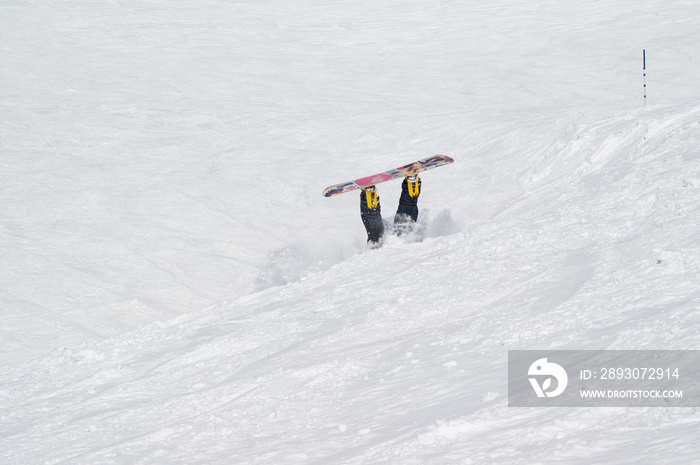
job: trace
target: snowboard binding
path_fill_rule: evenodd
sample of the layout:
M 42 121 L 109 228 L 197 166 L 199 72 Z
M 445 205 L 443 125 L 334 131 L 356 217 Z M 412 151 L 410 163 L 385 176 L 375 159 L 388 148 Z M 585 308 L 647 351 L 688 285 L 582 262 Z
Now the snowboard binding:
M 406 180 L 408 191 L 408 193 L 411 198 L 415 198 L 419 196 L 420 192 L 420 186 L 419 179 L 418 175 L 406 175 Z
M 376 209 L 378 205 L 378 198 L 376 186 L 368 186 L 363 189 L 365 196 L 366 204 L 368 209 L 372 210 Z

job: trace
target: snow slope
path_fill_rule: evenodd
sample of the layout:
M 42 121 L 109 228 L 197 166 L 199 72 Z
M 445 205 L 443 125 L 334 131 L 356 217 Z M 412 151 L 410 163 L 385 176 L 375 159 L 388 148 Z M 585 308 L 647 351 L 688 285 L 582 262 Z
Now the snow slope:
M 507 407 L 507 351 L 514 349 L 699 349 L 700 106 L 697 89 L 700 7 L 690 1 L 616 2 L 344 2 L 151 2 L 94 3 L 66 1 L 0 3 L 0 147 L 2 151 L 0 232 L 1 292 L 0 462 L 7 463 L 700 463 L 697 408 L 520 409 Z M 382 249 L 366 251 L 354 193 L 327 200 L 319 194 L 325 186 L 436 153 L 454 156 L 455 164 L 424 174 L 419 236 L 413 241 L 392 238 Z M 397 206 L 398 182 L 379 186 L 386 217 Z M 647 48 L 649 102 L 642 103 L 641 48 Z

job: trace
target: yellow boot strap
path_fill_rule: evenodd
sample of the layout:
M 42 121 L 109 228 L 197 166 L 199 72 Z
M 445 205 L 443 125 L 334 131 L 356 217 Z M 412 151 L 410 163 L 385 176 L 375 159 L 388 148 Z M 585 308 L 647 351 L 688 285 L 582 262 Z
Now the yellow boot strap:
M 408 191 L 410 197 L 414 198 L 418 196 L 419 194 L 419 190 L 418 177 L 414 182 L 412 182 L 407 179 Z
M 378 203 L 378 198 L 376 190 L 371 191 L 371 193 L 369 190 L 365 190 L 367 205 L 369 209 L 374 209 L 377 207 Z

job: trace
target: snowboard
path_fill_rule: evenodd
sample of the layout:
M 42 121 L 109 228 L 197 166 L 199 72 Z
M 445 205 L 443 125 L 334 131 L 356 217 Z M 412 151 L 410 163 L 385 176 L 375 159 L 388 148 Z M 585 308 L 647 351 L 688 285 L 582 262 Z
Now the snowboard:
M 435 155 L 388 171 L 338 184 L 327 187 L 323 192 L 324 197 L 330 197 L 354 190 L 359 189 L 394 179 L 414 174 L 448 164 L 452 163 L 454 160 L 450 157 L 442 155 Z

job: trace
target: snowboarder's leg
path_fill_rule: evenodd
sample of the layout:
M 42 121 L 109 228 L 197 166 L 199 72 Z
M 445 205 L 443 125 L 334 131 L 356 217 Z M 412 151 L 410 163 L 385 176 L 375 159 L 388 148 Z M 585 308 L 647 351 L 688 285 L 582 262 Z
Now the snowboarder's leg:
M 394 218 L 394 223 L 396 231 L 400 235 L 411 230 L 413 223 L 417 222 L 418 212 L 418 208 L 417 204 L 421 189 L 421 181 L 417 175 L 413 176 L 406 176 L 402 184 L 402 190 L 397 211 Z
M 381 208 L 379 202 L 379 198 L 375 186 L 370 186 L 361 190 L 360 197 L 360 201 L 361 217 L 366 230 L 368 238 L 367 241 L 371 246 L 378 245 L 384 233 L 384 226 L 381 214 Z

